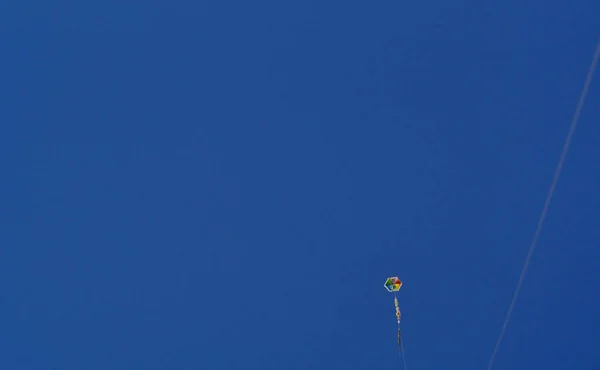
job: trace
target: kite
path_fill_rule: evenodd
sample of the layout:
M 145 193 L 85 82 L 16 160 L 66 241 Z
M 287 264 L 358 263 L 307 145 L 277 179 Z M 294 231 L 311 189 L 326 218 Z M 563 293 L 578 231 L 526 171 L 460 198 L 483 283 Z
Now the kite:
M 397 321 L 398 329 L 397 335 L 398 337 L 398 348 L 401 353 L 402 351 L 401 333 L 400 326 L 401 318 L 401 314 L 397 297 L 397 292 L 401 289 L 402 283 L 398 277 L 388 277 L 384 285 L 387 291 L 394 294 L 394 301 Z

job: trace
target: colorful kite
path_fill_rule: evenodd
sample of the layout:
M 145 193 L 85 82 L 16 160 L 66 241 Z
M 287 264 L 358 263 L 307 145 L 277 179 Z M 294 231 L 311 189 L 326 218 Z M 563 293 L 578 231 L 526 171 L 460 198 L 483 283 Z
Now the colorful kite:
M 386 280 L 385 284 L 385 288 L 389 291 L 387 292 L 397 292 L 401 288 L 402 284 L 398 277 L 390 277 Z
M 398 348 L 402 353 L 401 333 L 400 326 L 401 318 L 401 314 L 397 297 L 397 293 L 402 286 L 402 282 L 400 281 L 398 277 L 388 277 L 384 285 L 387 291 L 393 293 L 398 327 Z

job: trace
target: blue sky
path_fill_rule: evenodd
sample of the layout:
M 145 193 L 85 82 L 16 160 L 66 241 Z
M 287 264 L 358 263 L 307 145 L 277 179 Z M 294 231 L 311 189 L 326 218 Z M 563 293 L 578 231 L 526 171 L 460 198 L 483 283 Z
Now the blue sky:
M 487 366 L 526 255 L 600 33 L 598 0 L 554 1 L 542 3 L 461 1 L 215 2 L 3 2 L 0 6 L 2 84 L 0 90 L 0 290 L 0 368 L 9 370 L 254 369 L 399 369 L 393 301 L 382 285 L 387 276 L 398 275 L 404 282 L 400 297 L 408 369 L 482 369 Z M 494 369 L 594 369 L 600 366 L 598 354 L 600 261 L 599 195 L 600 87 L 595 76 L 546 223 Z

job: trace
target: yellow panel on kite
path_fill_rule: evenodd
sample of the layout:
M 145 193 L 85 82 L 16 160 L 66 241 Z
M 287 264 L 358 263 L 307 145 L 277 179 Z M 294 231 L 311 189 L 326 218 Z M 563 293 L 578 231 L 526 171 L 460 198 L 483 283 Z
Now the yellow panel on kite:
M 398 277 L 388 277 L 385 283 L 385 287 L 388 291 L 389 292 L 394 292 L 399 291 L 400 287 L 401 289 L 402 283 Z

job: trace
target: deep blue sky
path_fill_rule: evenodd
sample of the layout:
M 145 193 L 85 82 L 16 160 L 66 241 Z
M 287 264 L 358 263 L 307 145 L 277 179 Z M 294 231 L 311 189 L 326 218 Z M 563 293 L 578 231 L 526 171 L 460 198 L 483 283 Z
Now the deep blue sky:
M 4 1 L 0 6 L 1 77 L 0 86 L 0 368 L 8 370 L 189 370 L 398 369 L 393 301 L 382 285 L 388 275 L 397 275 L 405 282 L 400 295 L 408 369 L 485 369 L 497 338 L 536 225 L 600 32 L 598 0 L 528 2 L 516 1 L 247 1 L 131 2 L 105 1 Z M 497 357 L 495 369 L 599 369 L 600 199 L 600 78 L 596 75 L 524 287 Z

